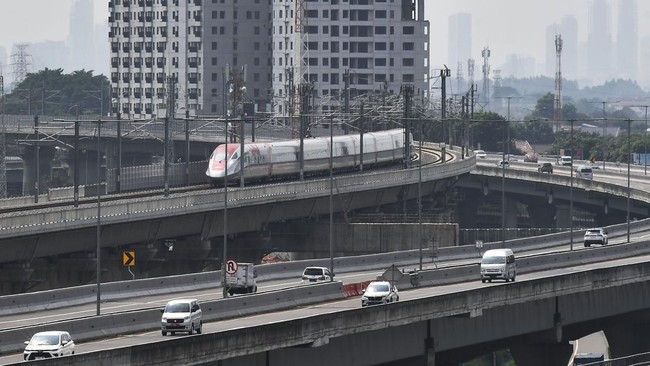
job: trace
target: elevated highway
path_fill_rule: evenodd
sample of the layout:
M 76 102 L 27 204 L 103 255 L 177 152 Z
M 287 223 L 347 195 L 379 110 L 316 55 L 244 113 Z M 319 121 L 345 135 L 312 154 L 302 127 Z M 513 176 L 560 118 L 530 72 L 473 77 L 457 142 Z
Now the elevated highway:
M 74 358 L 87 362 L 110 358 L 112 363 L 131 364 L 173 363 L 179 361 L 175 357 L 191 358 L 198 364 L 220 360 L 225 365 L 239 365 L 298 364 L 307 357 L 315 364 L 367 365 L 402 360 L 425 364 L 434 352 L 437 365 L 454 365 L 461 361 L 457 355 L 465 357 L 509 346 L 516 357 L 527 365 L 559 365 L 568 349 L 556 339 L 574 339 L 591 331 L 606 328 L 619 335 L 614 342 L 620 350 L 631 340 L 621 333 L 621 328 L 636 323 L 630 337 L 638 338 L 647 331 L 648 281 L 647 257 L 637 254 L 637 258 L 612 261 L 583 266 L 570 264 L 557 270 L 547 270 L 519 276 L 516 284 L 487 286 L 472 282 L 442 287 L 404 291 L 400 303 L 369 309 L 356 309 L 357 299 L 323 305 L 289 312 L 273 313 L 269 318 L 259 316 L 216 323 L 208 329 L 212 333 L 190 338 L 157 341 L 157 332 L 138 336 L 144 344 L 135 343 L 131 337 L 101 342 L 99 348 L 125 346 L 120 352 L 109 350 L 94 354 L 91 342 L 87 353 Z M 589 181 L 589 187 L 612 195 L 616 188 Z M 641 191 L 631 195 L 640 205 L 647 204 L 648 197 Z M 502 170 L 485 167 L 485 177 L 501 177 Z M 550 178 L 558 187 L 568 180 L 558 176 Z M 202 358 L 194 359 L 194 354 L 188 351 L 189 341 Z M 522 175 L 525 182 L 527 174 L 510 170 L 507 177 Z M 626 349 L 641 349 L 645 345 L 632 342 Z M 174 357 L 167 353 L 167 348 L 184 355 Z M 529 172 L 530 181 L 537 179 L 539 173 Z M 157 362 L 156 353 L 164 357 Z M 628 196 L 624 189 L 621 197 Z M 633 240 L 643 240 L 641 235 Z

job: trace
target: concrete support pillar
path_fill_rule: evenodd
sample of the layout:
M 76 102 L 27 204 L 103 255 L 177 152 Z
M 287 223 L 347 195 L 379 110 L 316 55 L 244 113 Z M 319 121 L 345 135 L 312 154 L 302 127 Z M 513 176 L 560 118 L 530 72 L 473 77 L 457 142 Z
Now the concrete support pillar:
M 610 357 L 615 358 L 646 352 L 650 349 L 650 337 L 647 336 L 650 334 L 650 325 L 647 321 L 632 319 L 625 322 L 621 322 L 605 327 L 604 332 L 607 338 L 609 345 L 610 353 Z
M 517 212 L 518 213 L 517 205 L 517 201 L 506 196 L 505 199 L 505 228 L 518 228 Z
M 483 195 L 474 193 L 468 190 L 461 204 L 457 205 L 458 213 L 458 217 L 462 219 L 464 228 L 477 228 L 477 214 L 479 202 L 483 201 Z
M 563 343 L 553 343 L 531 344 L 526 344 L 522 343 L 515 346 L 509 347 L 514 360 L 517 365 L 536 366 L 566 366 L 571 356 L 573 349 L 572 345 L 567 342 Z
M 557 228 L 566 228 L 570 227 L 571 223 L 571 219 L 570 206 L 568 205 L 558 205 L 556 208 L 555 220 Z
M 540 228 L 549 228 L 556 227 L 555 217 L 556 215 L 556 206 L 549 204 L 530 204 L 528 207 L 528 211 L 531 218 L 531 222 L 535 227 Z
M 82 150 L 79 155 L 79 184 L 84 185 L 97 184 L 97 152 L 90 150 Z M 102 178 L 104 175 L 102 173 Z
M 36 155 L 33 147 L 29 147 L 24 149 L 21 156 L 24 162 L 23 173 L 23 194 L 26 195 L 34 194 L 35 190 L 36 170 Z M 50 146 L 41 146 L 39 150 L 39 190 L 40 194 L 47 193 L 44 188 L 47 187 L 46 181 L 51 178 L 52 164 L 56 149 Z

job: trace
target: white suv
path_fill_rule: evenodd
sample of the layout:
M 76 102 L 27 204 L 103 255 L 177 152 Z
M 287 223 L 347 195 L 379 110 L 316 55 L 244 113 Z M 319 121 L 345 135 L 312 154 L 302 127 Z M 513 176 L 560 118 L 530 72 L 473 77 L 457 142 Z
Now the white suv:
M 372 281 L 368 286 L 363 292 L 362 299 L 362 308 L 369 305 L 384 304 L 391 303 L 399 300 L 399 294 L 397 288 L 388 281 Z
M 592 244 L 608 245 L 608 240 L 607 231 L 601 228 L 593 228 L 586 230 L 584 237 L 584 247 L 590 247 L 591 243 Z
M 303 283 L 313 283 L 325 281 L 330 281 L 334 276 L 328 268 L 324 267 L 306 267 L 303 272 L 301 278 Z
M 197 299 L 179 299 L 175 300 L 169 301 L 163 310 L 160 311 L 163 313 L 161 320 L 161 325 L 162 335 L 166 336 L 168 332 L 173 335 L 177 332 L 187 332 L 190 336 L 196 331 L 199 335 L 202 331 L 202 311 Z
M 58 357 L 66 355 L 71 355 L 75 353 L 75 345 L 69 333 L 64 331 L 47 331 L 34 334 L 30 340 L 25 342 L 26 346 L 23 355 L 25 360 L 34 360 L 40 358 L 49 358 Z

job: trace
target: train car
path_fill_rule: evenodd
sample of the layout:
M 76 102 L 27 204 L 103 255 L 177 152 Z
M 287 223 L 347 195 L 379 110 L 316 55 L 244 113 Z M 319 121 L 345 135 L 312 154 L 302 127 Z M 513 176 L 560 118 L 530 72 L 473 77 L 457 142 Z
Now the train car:
M 244 144 L 244 151 L 242 155 L 240 143 L 226 144 L 221 144 L 214 150 L 209 160 L 206 172 L 209 181 L 214 185 L 221 183 L 226 179 L 230 181 L 238 181 L 241 177 L 241 159 L 244 159 L 244 177 L 246 181 L 268 180 L 300 175 L 300 140 L 289 140 L 288 141 L 261 143 L 250 143 Z M 361 137 L 357 135 L 333 136 L 331 142 L 329 137 L 309 138 L 304 138 L 304 171 L 305 175 L 322 173 L 329 170 L 330 158 L 330 144 L 333 144 L 332 159 L 333 169 L 338 170 L 352 169 L 361 165 Z M 399 129 L 365 133 L 363 137 L 363 166 L 370 166 L 400 161 L 404 159 L 404 131 Z

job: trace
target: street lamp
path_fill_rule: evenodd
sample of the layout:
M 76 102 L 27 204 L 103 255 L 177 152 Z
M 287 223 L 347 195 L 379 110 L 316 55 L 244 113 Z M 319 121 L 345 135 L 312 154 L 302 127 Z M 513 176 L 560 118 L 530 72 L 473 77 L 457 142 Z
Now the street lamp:
M 423 229 L 422 224 L 422 171 L 423 158 L 422 153 L 423 137 L 422 118 L 419 121 L 419 145 L 418 158 L 419 162 L 418 167 L 418 198 L 417 202 L 418 208 L 418 222 L 419 228 L 418 232 L 419 252 L 419 266 L 420 272 L 423 268 L 423 250 L 422 233 Z
M 330 181 L 329 204 L 329 209 L 330 213 L 329 218 L 329 241 L 330 263 L 330 269 L 332 273 L 332 276 L 330 276 L 330 281 L 333 281 L 334 273 L 333 248 L 333 145 L 333 116 L 330 116 L 330 147 L 329 170 Z
M 570 121 L 570 141 L 571 149 L 570 172 L 570 208 L 569 212 L 570 232 L 570 250 L 573 251 L 573 193 L 574 179 L 573 181 L 574 175 L 573 162 L 575 154 L 574 153 L 575 149 L 574 144 L 574 121 L 572 118 Z
M 628 131 L 627 135 L 627 212 L 626 216 L 627 230 L 627 243 L 631 242 L 630 241 L 630 171 L 631 149 L 630 137 L 631 135 L 631 119 L 627 119 L 627 127 Z

